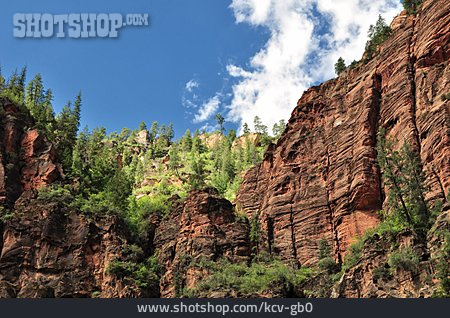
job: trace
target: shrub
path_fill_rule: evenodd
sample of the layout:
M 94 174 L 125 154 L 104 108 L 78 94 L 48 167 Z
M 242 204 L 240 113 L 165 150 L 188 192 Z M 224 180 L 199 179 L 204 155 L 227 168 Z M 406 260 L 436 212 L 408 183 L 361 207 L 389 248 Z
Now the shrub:
M 387 280 L 391 278 L 392 278 L 392 276 L 389 270 L 386 266 L 381 266 L 374 269 L 372 274 L 373 276 L 373 280 L 378 281 L 376 280 L 382 279 Z
M 450 100 L 450 93 L 446 93 L 448 94 L 442 94 L 441 96 L 441 100 L 443 101 Z
M 419 259 L 417 255 L 411 247 L 407 247 L 397 251 L 392 252 L 389 258 L 388 262 L 391 268 L 398 270 L 399 269 L 405 270 L 414 273 L 417 271 L 419 263 Z
M 404 8 L 407 12 L 409 14 L 415 14 L 417 10 L 420 6 L 422 4 L 423 0 L 402 0 L 402 3 Z
M 359 262 L 361 258 L 361 254 L 363 249 L 365 240 L 363 239 L 359 239 L 354 243 L 350 245 L 348 253 L 344 260 L 343 269 L 345 270 L 354 266 Z
M 57 184 L 49 186 L 40 188 L 38 194 L 38 199 L 47 202 L 57 202 L 65 205 L 70 204 L 74 202 L 74 198 L 71 192 L 68 188 L 58 184 Z
M 195 267 L 207 268 L 211 274 L 193 289 L 184 289 L 183 296 L 198 297 L 202 297 L 215 290 L 227 291 L 243 297 L 253 296 L 268 291 L 276 287 L 281 287 L 286 291 L 305 282 L 313 273 L 312 269 L 306 268 L 295 269 L 286 265 L 279 260 L 267 256 L 254 260 L 248 267 L 245 263 L 233 263 L 224 259 L 215 262 L 199 263 L 193 263 Z
M 434 296 L 441 297 L 450 297 L 450 271 L 449 267 L 450 257 L 450 233 L 448 230 L 444 230 L 443 232 L 438 235 L 443 235 L 444 243 L 443 247 L 438 257 L 437 266 L 436 265 L 437 272 L 436 276 L 439 280 L 439 288 Z
M 107 273 L 115 276 L 120 279 L 129 278 L 133 280 L 137 286 L 143 289 L 153 288 L 152 289 L 158 288 L 159 284 L 159 278 L 162 273 L 162 268 L 159 264 L 155 256 L 152 256 L 144 262 L 139 263 L 131 261 L 120 261 L 116 260 L 111 262 L 108 266 L 106 270 Z

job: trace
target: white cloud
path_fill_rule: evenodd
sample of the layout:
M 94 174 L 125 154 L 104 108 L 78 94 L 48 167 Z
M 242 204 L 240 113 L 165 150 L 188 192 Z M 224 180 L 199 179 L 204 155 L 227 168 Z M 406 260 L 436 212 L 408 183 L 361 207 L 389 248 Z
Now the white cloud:
M 193 79 L 189 80 L 185 85 L 185 90 L 189 92 L 191 92 L 196 88 L 198 88 L 200 84 L 199 83 L 197 80 Z
M 194 117 L 194 123 L 199 123 L 208 120 L 211 116 L 215 114 L 219 108 L 220 104 L 220 102 L 219 95 L 216 95 L 204 103 L 200 107 Z
M 232 86 L 232 97 L 228 107 L 228 119 L 242 124 L 246 122 L 252 127 L 254 118 L 257 114 L 269 128 L 281 118 L 288 119 L 303 91 L 313 83 L 325 80 L 334 76 L 334 63 L 340 55 L 348 62 L 355 60 L 359 60 L 364 50 L 369 25 L 374 23 L 380 13 L 389 22 L 401 9 L 400 1 L 394 0 L 232 0 L 230 7 L 234 14 L 236 22 L 263 27 L 269 30 L 270 36 L 264 47 L 253 56 L 246 67 L 231 64 L 226 67 L 229 75 L 238 81 Z M 195 121 L 206 120 L 219 106 L 217 95 L 201 107 L 203 112 L 196 114 Z M 325 32 L 317 32 L 317 27 L 324 27 L 323 20 L 319 20 L 317 10 L 327 19 L 329 26 Z

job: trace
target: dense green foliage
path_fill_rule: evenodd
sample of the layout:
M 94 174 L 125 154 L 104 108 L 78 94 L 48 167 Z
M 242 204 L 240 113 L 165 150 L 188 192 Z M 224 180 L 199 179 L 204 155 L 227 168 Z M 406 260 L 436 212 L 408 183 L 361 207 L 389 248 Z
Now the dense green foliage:
M 399 269 L 410 271 L 414 273 L 418 270 L 419 259 L 417 255 L 411 247 L 407 247 L 402 249 L 394 251 L 390 254 L 388 262 L 391 268 L 398 270 Z
M 153 291 L 159 291 L 159 281 L 164 269 L 159 264 L 156 257 L 152 256 L 147 259 L 144 258 L 144 253 L 141 248 L 135 245 L 128 245 L 123 251 L 123 260 L 113 260 L 106 269 L 107 273 L 115 276 L 121 279 L 130 279 L 141 289 Z
M 210 274 L 207 278 L 203 280 L 193 289 L 183 289 L 182 295 L 190 297 L 203 297 L 214 291 L 218 291 L 241 297 L 247 297 L 261 295 L 261 293 L 268 292 L 275 290 L 282 290 L 286 293 L 305 282 L 313 273 L 312 269 L 305 268 L 295 269 L 285 264 L 279 260 L 271 258 L 267 255 L 261 255 L 254 259 L 250 265 L 243 263 L 232 263 L 226 259 L 222 259 L 216 262 L 202 260 L 191 262 L 190 267 L 195 267 L 208 270 Z

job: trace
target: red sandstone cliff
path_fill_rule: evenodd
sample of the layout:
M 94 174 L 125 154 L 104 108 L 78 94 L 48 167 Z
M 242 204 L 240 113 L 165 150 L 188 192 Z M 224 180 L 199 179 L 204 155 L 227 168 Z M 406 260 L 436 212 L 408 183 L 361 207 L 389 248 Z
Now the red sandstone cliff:
M 378 55 L 366 64 L 359 63 L 357 67 L 346 71 L 338 77 L 306 91 L 293 112 L 286 129 L 276 144 L 271 146 L 261 164 L 253 168 L 247 173 L 236 200 L 237 207 L 249 215 L 258 214 L 265 232 L 263 242 L 268 251 L 278 254 L 285 260 L 292 260 L 307 266 L 316 264 L 318 255 L 318 242 L 324 235 L 333 245 L 335 258 L 341 261 L 351 241 L 367 229 L 377 224 L 377 212 L 384 207 L 385 192 L 376 163 L 376 133 L 380 127 L 384 127 L 390 137 L 396 138 L 401 145 L 407 139 L 419 152 L 430 190 L 426 199 L 445 199 L 450 189 L 450 102 L 440 97 L 450 91 L 450 68 L 448 60 L 450 55 L 450 3 L 444 0 L 424 1 L 417 15 L 400 14 L 392 23 L 393 35 L 380 47 Z
M 46 138 L 36 130 L 29 129 L 32 125 L 30 118 L 23 113 L 18 107 L 5 98 L 1 100 L 0 147 L 0 204 L 10 206 L 19 198 L 23 191 L 40 188 L 51 183 L 60 178 L 61 174 L 61 169 L 57 163 L 55 150 L 52 144 L 46 140 Z

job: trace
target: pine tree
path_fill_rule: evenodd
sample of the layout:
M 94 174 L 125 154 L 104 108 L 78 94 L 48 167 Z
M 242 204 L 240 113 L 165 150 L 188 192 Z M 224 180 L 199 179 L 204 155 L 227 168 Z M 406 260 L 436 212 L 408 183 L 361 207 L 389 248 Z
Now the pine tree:
M 188 128 L 185 133 L 182 140 L 182 147 L 184 152 L 190 152 L 192 148 L 192 138 L 191 133 L 189 128 Z
M 29 111 L 35 122 L 36 128 L 45 133 L 51 140 L 53 136 L 54 115 L 53 108 L 51 103 L 53 97 L 51 89 L 45 91 L 41 75 L 37 74 L 32 81 L 30 81 L 26 88 L 25 100 L 25 104 Z
M 244 135 L 246 135 L 250 133 L 250 131 L 249 127 L 247 123 L 244 123 L 243 126 L 243 131 Z
M 274 124 L 272 130 L 273 134 L 275 138 L 279 138 L 283 132 L 285 128 L 286 124 L 285 120 L 283 119 L 282 118 L 279 122 Z
M 188 182 L 191 189 L 201 189 L 205 184 L 206 175 L 205 168 L 205 164 L 204 160 L 201 155 L 196 154 L 192 153 L 190 156 L 189 164 L 190 168 L 190 174 Z
M 429 225 L 430 211 L 424 196 L 425 190 L 425 180 L 419 158 L 416 152 L 405 141 L 400 151 L 394 150 L 393 141 L 386 138 L 386 133 L 383 128 L 378 132 L 377 149 L 377 161 L 381 169 L 385 185 L 388 187 L 388 201 L 394 215 L 398 215 L 401 222 L 414 229 L 421 235 L 424 235 Z
M 223 134 L 225 129 L 224 126 L 224 122 L 225 120 L 223 116 L 219 113 L 215 115 L 215 118 L 220 128 L 220 133 Z
M 55 139 L 57 148 L 60 155 L 61 161 L 66 172 L 70 171 L 72 164 L 72 157 L 73 149 L 76 143 L 77 137 L 77 133 L 79 128 L 81 112 L 81 91 L 75 99 L 74 106 L 69 102 L 64 106 L 61 112 L 56 119 Z
M 139 126 L 138 130 L 140 131 L 147 130 L 147 127 L 145 122 L 143 121 L 142 121 Z
M 151 127 L 149 131 L 149 139 L 150 143 L 154 143 L 159 132 L 159 127 L 157 122 L 156 121 L 152 122 L 152 123 Z
M 346 70 L 346 67 L 344 59 L 341 57 L 339 57 L 339 58 L 335 64 L 335 72 L 338 76 L 339 75 L 344 71 Z
M 254 119 L 254 126 L 255 132 L 260 134 L 267 135 L 267 126 L 263 125 L 263 124 L 259 116 L 255 116 Z
M 375 25 L 370 25 L 368 35 L 369 38 L 366 44 L 365 54 L 367 55 L 367 60 L 372 59 L 377 50 L 378 46 L 388 39 L 392 32 L 391 28 L 387 24 L 380 14 Z

